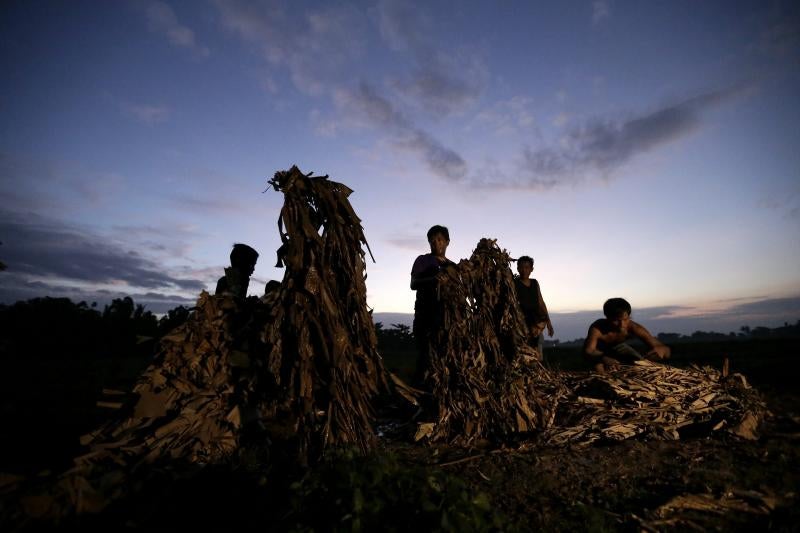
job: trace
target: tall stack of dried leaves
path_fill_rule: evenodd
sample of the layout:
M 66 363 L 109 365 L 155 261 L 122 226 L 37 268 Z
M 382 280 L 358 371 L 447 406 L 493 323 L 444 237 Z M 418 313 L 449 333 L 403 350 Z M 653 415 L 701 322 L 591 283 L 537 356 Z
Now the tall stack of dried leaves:
M 438 410 L 437 421 L 420 425 L 417 438 L 429 436 L 431 440 L 467 445 L 480 440 L 505 441 L 511 436 L 546 428 L 553 423 L 558 398 L 567 392 L 558 377 L 543 366 L 536 351 L 525 343 L 527 332 L 521 310 L 517 302 L 508 253 L 499 248 L 495 240 L 481 239 L 469 260 L 449 267 L 439 275 L 438 286 L 442 326 L 432 340 L 429 380 Z
M 262 340 L 271 347 L 266 362 L 270 373 L 287 392 L 282 409 L 265 414 L 274 418 L 287 410 L 294 421 L 294 430 L 301 435 L 301 457 L 314 457 L 329 445 L 352 444 L 367 452 L 374 444 L 370 400 L 387 388 L 386 373 L 377 350 L 377 340 L 373 323 L 366 301 L 366 274 L 364 246 L 369 250 L 360 222 L 347 198 L 353 192 L 345 185 L 329 180 L 326 176 L 313 178 L 294 167 L 286 172 L 278 172 L 270 182 L 276 190 L 283 192 L 285 199 L 279 222 L 283 244 L 279 252 L 279 261 L 286 264 L 286 273 L 282 285 L 282 299 L 262 334 Z
M 373 398 L 387 388 L 386 375 L 378 350 L 373 323 L 366 303 L 364 233 L 348 198 L 352 190 L 325 177 L 311 177 L 294 168 L 276 174 L 269 183 L 285 197 L 278 224 L 282 243 L 277 255 L 287 269 L 279 289 L 260 299 L 238 300 L 231 296 L 211 296 L 203 292 L 187 322 L 163 338 L 159 354 L 139 380 L 131 395 L 109 391 L 105 405 L 120 408 L 120 416 L 82 438 L 91 451 L 75 460 L 76 466 L 49 488 L 21 498 L 27 515 L 56 517 L 75 512 L 97 511 L 129 489 L 131 481 L 165 465 L 200 465 L 224 461 L 242 447 L 255 445 L 269 453 L 304 464 L 315 461 L 327 447 L 348 444 L 367 452 L 375 443 L 371 407 Z

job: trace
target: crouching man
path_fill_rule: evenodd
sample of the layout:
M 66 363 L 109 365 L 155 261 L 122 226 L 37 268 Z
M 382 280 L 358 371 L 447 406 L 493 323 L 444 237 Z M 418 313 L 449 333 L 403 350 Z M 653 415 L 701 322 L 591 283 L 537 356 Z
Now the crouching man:
M 604 303 L 603 310 L 605 318 L 597 320 L 591 324 L 585 341 L 583 350 L 584 356 L 596 372 L 602 373 L 623 363 L 632 364 L 635 360 L 646 359 L 654 361 L 664 360 L 670 358 L 670 348 L 659 341 L 644 327 L 631 319 L 631 306 L 624 298 L 611 298 Z M 644 356 L 626 342 L 630 337 L 638 338 L 650 349 Z

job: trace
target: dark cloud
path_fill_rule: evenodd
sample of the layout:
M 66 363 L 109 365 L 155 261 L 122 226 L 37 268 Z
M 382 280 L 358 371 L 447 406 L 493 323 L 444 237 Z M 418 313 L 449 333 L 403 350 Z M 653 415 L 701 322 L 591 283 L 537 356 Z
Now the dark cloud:
M 776 314 L 791 316 L 795 316 L 800 320 L 800 297 L 788 297 L 786 298 L 773 298 L 738 304 L 725 311 L 724 313 L 730 315 L 757 317 L 770 317 Z M 762 324 L 753 324 L 757 326 Z
M 207 57 L 210 49 L 198 43 L 195 37 L 194 31 L 179 22 L 174 10 L 170 6 L 164 2 L 158 1 L 153 1 L 146 6 L 145 11 L 149 30 L 158 33 L 163 34 L 173 46 L 190 50 L 200 57 Z
M 410 53 L 414 63 L 411 75 L 395 82 L 394 86 L 404 95 L 417 103 L 426 111 L 440 117 L 450 115 L 467 109 L 478 99 L 486 84 L 488 77 L 488 70 L 478 54 L 473 50 L 442 50 L 432 37 L 438 34 L 431 19 L 419 5 L 397 0 L 384 0 L 377 5 L 379 29 L 384 39 L 393 49 Z
M 24 275 L 5 272 L 0 275 L 0 302 L 10 304 L 19 301 L 42 297 L 64 297 L 76 302 L 84 301 L 90 304 L 94 302 L 101 308 L 115 299 L 131 296 L 136 304 L 144 305 L 146 309 L 158 314 L 163 313 L 180 305 L 192 307 L 197 299 L 173 294 L 164 294 L 153 292 L 119 292 L 104 290 L 95 290 L 54 283 L 50 284 L 37 281 L 27 281 Z
M 701 125 L 704 112 L 742 92 L 742 87 L 712 92 L 694 97 L 674 105 L 666 106 L 644 115 L 624 119 L 610 120 L 594 119 L 577 126 L 568 132 L 558 147 L 525 148 L 523 152 L 521 168 L 523 175 L 521 181 L 516 185 L 522 188 L 545 189 L 568 183 L 575 183 L 587 175 L 598 174 L 605 178 L 638 155 L 688 135 Z
M 340 91 L 336 102 L 348 112 L 353 112 L 367 120 L 372 125 L 387 130 L 398 145 L 420 155 L 432 172 L 448 180 L 459 181 L 466 175 L 467 164 L 457 152 L 444 146 L 430 135 L 416 126 L 387 100 L 366 83 L 361 83 L 355 91 Z
M 39 278 L 63 283 L 68 281 L 99 284 L 124 283 L 130 286 L 148 289 L 176 289 L 190 291 L 199 291 L 205 287 L 205 283 L 199 280 L 178 278 L 171 275 L 162 267 L 153 261 L 89 231 L 54 220 L 35 215 L 21 215 L 0 211 L 0 235 L 3 241 L 2 254 L 10 272 L 24 276 L 28 280 Z
M 723 310 L 703 312 L 688 306 L 666 306 L 643 308 L 634 307 L 632 317 L 655 335 L 659 333 L 678 333 L 686 336 L 696 331 L 710 331 L 722 333 L 738 332 L 742 326 L 778 328 L 786 323 L 793 324 L 800 320 L 800 297 L 788 297 L 786 298 L 766 298 L 746 303 L 738 304 Z M 555 331 L 555 338 L 565 341 L 586 337 L 590 323 L 603 316 L 600 305 L 596 311 L 582 311 L 567 313 L 550 312 Z M 411 325 L 413 321 L 413 314 L 401 313 L 374 313 L 374 320 L 382 322 L 386 328 L 395 323 Z
M 124 189 L 126 180 L 123 176 L 112 173 L 94 171 L 77 162 L 28 156 L 23 154 L 0 151 L 0 205 L 19 212 L 28 210 L 42 213 L 51 212 L 75 205 L 97 205 L 120 193 Z
M 330 84 L 342 80 L 348 71 L 346 67 L 357 62 L 364 51 L 367 20 L 365 14 L 350 4 L 325 5 L 314 8 L 306 6 L 293 10 L 290 2 L 279 0 L 269 0 L 258 2 L 239 0 L 213 0 L 220 13 L 223 26 L 259 48 L 268 65 L 275 67 L 281 66 L 288 69 L 289 77 L 296 88 L 307 94 L 320 95 L 325 94 Z
M 795 68 L 800 59 L 800 8 L 795 2 L 773 4 L 771 16 L 761 31 L 756 41 L 750 48 L 764 55 L 781 61 Z

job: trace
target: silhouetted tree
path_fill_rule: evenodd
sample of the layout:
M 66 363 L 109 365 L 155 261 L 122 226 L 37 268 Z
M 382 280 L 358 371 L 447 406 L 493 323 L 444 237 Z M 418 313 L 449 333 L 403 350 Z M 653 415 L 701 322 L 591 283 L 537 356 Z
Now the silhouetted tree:
M 183 306 L 179 306 L 168 311 L 158 322 L 158 335 L 163 336 L 186 321 L 190 314 L 190 310 Z

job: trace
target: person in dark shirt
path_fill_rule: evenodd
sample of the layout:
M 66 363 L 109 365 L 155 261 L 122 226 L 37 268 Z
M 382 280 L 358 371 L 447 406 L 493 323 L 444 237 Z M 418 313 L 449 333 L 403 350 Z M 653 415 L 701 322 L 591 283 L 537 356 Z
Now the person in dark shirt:
M 670 358 L 670 348 L 659 341 L 645 328 L 631 319 L 631 306 L 624 298 L 611 298 L 604 303 L 603 310 L 605 318 L 597 320 L 591 324 L 584 345 L 584 357 L 592 364 L 595 371 L 602 373 L 623 363 L 632 364 L 635 360 L 648 359 L 654 361 L 660 361 Z M 625 342 L 631 337 L 638 338 L 650 349 L 644 356 Z
M 534 268 L 534 259 L 529 256 L 522 256 L 516 260 L 519 276 L 515 278 L 515 287 L 519 303 L 522 310 L 529 333 L 528 341 L 529 345 L 538 350 L 540 355 L 543 355 L 543 331 L 546 327 L 549 336 L 553 337 L 554 331 L 547 308 L 542 297 L 540 286 L 537 280 L 529 278 Z
M 234 245 L 230 255 L 231 266 L 225 269 L 225 275 L 218 280 L 215 292 L 216 295 L 223 295 L 227 294 L 235 296 L 242 299 L 246 297 L 250 279 L 253 272 L 259 255 L 256 250 L 245 244 L 238 243 Z
M 437 275 L 444 267 L 455 264 L 446 257 L 446 251 L 450 241 L 448 228 L 436 224 L 427 231 L 427 237 L 431 252 L 417 257 L 412 267 L 410 288 L 416 292 L 415 311 L 413 326 L 413 333 L 418 353 L 415 377 L 415 385 L 422 385 L 430 365 L 430 347 L 431 337 L 440 326 L 441 316 L 441 310 L 438 302 L 437 287 Z

